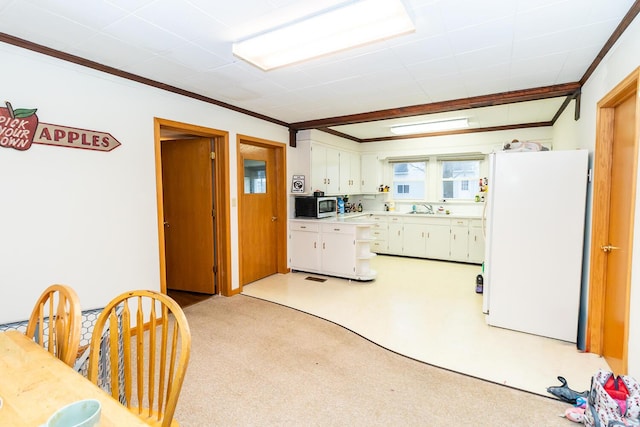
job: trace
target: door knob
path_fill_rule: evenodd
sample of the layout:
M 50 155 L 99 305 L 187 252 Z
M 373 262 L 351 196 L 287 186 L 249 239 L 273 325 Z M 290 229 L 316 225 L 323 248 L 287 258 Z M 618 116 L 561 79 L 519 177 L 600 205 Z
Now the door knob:
M 277 218 L 276 216 L 272 216 L 271 221 L 274 222 L 278 219 Z
M 608 253 L 614 250 L 620 249 L 621 248 L 610 245 L 604 245 L 600 248 L 606 253 Z
M 169 227 L 169 223 L 166 221 L 165 220 L 163 224 L 164 226 L 164 227 L 168 228 Z

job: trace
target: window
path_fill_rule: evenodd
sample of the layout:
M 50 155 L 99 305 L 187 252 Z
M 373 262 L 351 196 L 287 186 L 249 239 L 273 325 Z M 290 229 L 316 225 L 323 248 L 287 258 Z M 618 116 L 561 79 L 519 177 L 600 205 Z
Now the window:
M 392 163 L 393 169 L 393 199 L 409 199 L 424 200 L 426 197 L 426 161 L 421 161 L 417 162 L 402 162 Z
M 245 194 L 266 193 L 266 162 L 264 161 L 245 159 L 244 162 L 244 190 Z
M 441 161 L 442 169 L 442 197 L 445 199 L 474 199 L 475 195 L 479 192 L 480 164 L 480 160 L 454 160 L 450 161 Z

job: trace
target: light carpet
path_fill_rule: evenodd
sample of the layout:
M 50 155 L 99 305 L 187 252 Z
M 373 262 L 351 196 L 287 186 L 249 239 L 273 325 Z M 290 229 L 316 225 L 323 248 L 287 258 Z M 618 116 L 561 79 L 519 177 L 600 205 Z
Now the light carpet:
M 509 426 L 569 426 L 574 424 L 560 416 L 569 405 L 556 400 L 502 386 L 426 364 L 389 351 L 338 325 L 284 306 L 243 295 L 230 297 L 215 297 L 185 308 L 192 334 L 192 354 L 175 416 L 182 427 L 213 426 Z

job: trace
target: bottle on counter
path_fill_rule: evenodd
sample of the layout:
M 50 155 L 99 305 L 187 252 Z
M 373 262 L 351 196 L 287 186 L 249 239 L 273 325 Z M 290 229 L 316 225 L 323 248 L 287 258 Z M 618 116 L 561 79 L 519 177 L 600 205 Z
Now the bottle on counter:
M 363 207 L 361 202 L 360 200 L 357 207 L 357 211 L 360 212 L 364 211 L 363 210 Z

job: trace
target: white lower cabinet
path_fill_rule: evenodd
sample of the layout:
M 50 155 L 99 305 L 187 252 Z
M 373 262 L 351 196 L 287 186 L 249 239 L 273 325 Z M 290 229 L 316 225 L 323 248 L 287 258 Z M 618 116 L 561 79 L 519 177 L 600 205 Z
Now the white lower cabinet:
M 485 240 L 482 221 L 481 219 L 470 219 L 468 244 L 469 248 L 468 253 L 468 262 L 473 263 L 480 263 L 484 262 L 485 244 Z
M 401 255 L 403 252 L 403 227 L 402 216 L 388 216 L 388 253 Z
M 426 225 L 427 240 L 426 247 L 426 257 L 431 259 L 450 260 L 450 224 L 449 219 L 427 218 L 428 225 Z
M 407 256 L 420 257 L 426 257 L 427 235 L 426 224 L 421 223 L 421 221 L 411 222 L 407 220 L 403 223 L 402 236 L 402 254 Z
M 320 265 L 321 244 L 319 231 L 320 229 L 319 224 L 308 221 L 293 221 L 290 223 L 289 242 L 290 265 L 295 265 L 297 269 L 308 271 L 316 271 L 320 269 Z
M 469 219 L 453 219 L 451 222 L 450 254 L 450 260 L 457 261 L 468 262 L 468 252 L 469 248 L 468 244 L 469 232 Z
M 304 220 L 290 220 L 289 231 L 289 237 L 290 269 L 366 281 L 375 279 L 377 273 L 370 267 L 370 259 L 376 255 L 370 251 L 370 245 L 373 240 L 370 232 L 372 224 L 366 224 Z
M 321 254 L 321 269 L 324 274 L 339 276 L 355 274 L 355 256 L 356 250 L 354 230 L 352 226 L 346 226 L 342 224 L 322 224 L 320 236 L 322 241 Z
M 387 215 L 386 252 L 380 249 L 375 252 L 441 260 L 475 263 L 482 263 L 484 259 L 484 239 L 482 235 L 481 220 L 477 219 L 414 215 Z

